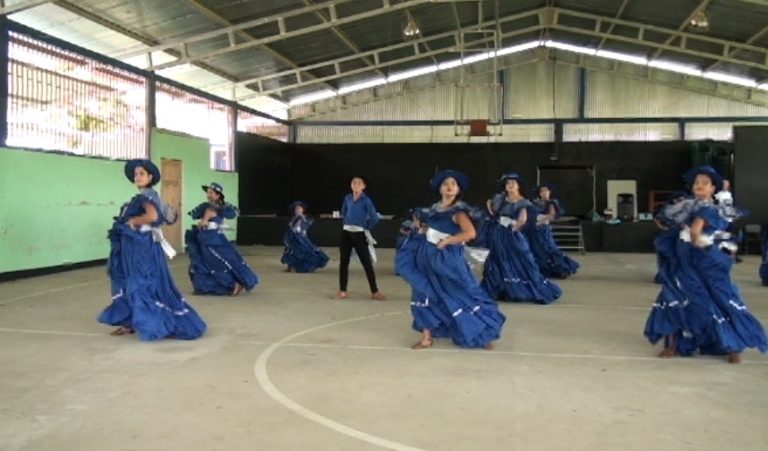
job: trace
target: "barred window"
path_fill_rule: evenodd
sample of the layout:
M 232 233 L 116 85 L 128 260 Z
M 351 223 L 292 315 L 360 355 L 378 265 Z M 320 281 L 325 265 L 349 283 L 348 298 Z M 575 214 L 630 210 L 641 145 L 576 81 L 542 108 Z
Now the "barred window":
M 253 114 L 247 111 L 238 110 L 237 130 L 241 132 L 246 132 L 259 135 L 280 141 L 287 142 L 289 138 L 289 127 L 276 121 Z
M 9 85 L 8 126 L 7 146 L 30 148 L 120 159 L 140 158 L 147 155 L 146 80 L 140 76 L 19 33 L 10 32 L 8 81 Z
M 228 106 L 188 92 L 169 84 L 163 83 L 157 83 L 156 94 L 156 114 L 157 126 L 164 129 L 181 132 L 208 139 L 211 147 L 210 154 L 210 160 L 211 168 L 219 170 L 230 171 L 234 170 L 233 159 L 233 152 L 234 142 L 231 132 L 232 128 L 232 108 Z

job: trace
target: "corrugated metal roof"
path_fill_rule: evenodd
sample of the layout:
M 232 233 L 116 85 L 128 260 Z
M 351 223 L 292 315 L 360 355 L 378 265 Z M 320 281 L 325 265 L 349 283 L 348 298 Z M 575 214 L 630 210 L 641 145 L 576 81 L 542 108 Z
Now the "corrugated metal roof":
M 145 65 L 146 57 L 125 54 L 169 43 L 179 44 L 153 53 L 154 66 L 192 63 L 197 69 L 176 69 L 191 85 L 219 91 L 232 89 L 226 83 L 239 83 L 239 92 L 246 86 L 257 90 L 256 78 L 407 42 L 403 31 L 410 16 L 416 20 L 423 39 L 477 24 L 481 20 L 493 20 L 497 14 L 503 18 L 551 6 L 565 12 L 574 11 L 580 14 L 560 14 L 552 18 L 558 24 L 572 28 L 544 30 L 548 14 L 531 14 L 500 24 L 501 31 L 506 34 L 533 27 L 522 35 L 504 38 L 503 46 L 543 37 L 581 45 L 675 61 L 762 80 L 768 79 L 765 48 L 768 43 L 768 7 L 752 0 L 484 0 L 480 1 L 374 0 L 77 0 L 60 0 L 10 15 L 12 19 L 87 48 L 112 56 L 121 56 L 139 66 Z M 293 74 L 263 81 L 261 87 L 266 90 L 282 89 L 286 98 L 312 91 L 348 85 L 374 74 L 381 75 L 456 58 L 456 49 L 452 34 L 443 40 L 376 54 L 382 67 L 359 73 L 374 64 L 373 55 L 340 62 L 338 75 L 332 66 L 302 70 L 302 81 L 328 76 L 328 81 L 303 86 Z M 669 39 L 671 34 L 647 29 L 638 40 L 638 28 L 647 25 L 690 33 L 687 46 L 691 50 L 658 50 L 654 43 L 679 47 L 679 38 Z M 694 36 L 722 39 L 727 43 L 752 44 L 757 50 L 732 50 L 724 54 L 737 61 L 720 62 L 723 43 L 698 40 Z M 685 21 L 696 9 L 706 12 L 710 28 L 694 33 Z M 334 18 L 376 12 L 370 17 L 333 25 Z M 409 61 L 416 49 L 421 53 L 440 50 L 439 54 Z M 221 32 L 239 24 L 248 24 L 230 33 Z M 296 32 L 308 27 L 321 28 L 310 33 Z M 284 17 L 282 23 L 262 18 Z M 594 20 L 603 20 L 602 26 L 595 30 Z M 206 39 L 197 39 L 203 33 L 215 33 Z

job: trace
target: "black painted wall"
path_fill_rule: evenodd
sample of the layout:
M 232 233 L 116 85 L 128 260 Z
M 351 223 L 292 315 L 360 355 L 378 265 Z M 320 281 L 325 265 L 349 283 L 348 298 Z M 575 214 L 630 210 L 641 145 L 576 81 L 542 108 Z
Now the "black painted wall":
M 748 210 L 751 214 L 743 222 L 753 224 L 768 224 L 768 203 L 765 199 L 768 194 L 768 127 L 760 126 L 734 127 L 735 155 L 734 197 L 738 205 Z
M 291 174 L 292 146 L 285 143 L 256 135 L 247 133 L 237 133 L 236 138 L 235 166 L 239 174 L 239 207 L 242 215 L 267 214 L 274 214 L 279 212 L 284 215 L 288 215 L 288 208 L 292 194 Z
M 409 207 L 430 204 L 437 198 L 429 191 L 428 180 L 438 169 L 453 168 L 466 172 L 471 177 L 471 186 L 465 197 L 470 203 L 480 204 L 497 190 L 496 181 L 503 172 L 516 171 L 524 177 L 530 189 L 535 182 L 537 165 L 553 167 L 588 165 L 596 167 L 598 212 L 606 206 L 606 180 L 611 179 L 637 179 L 639 211 L 646 211 L 649 190 L 676 190 L 681 188 L 681 174 L 690 167 L 689 143 L 681 142 L 657 143 L 560 143 L 558 151 L 559 159 L 552 162 L 553 144 L 399 144 L 293 145 L 293 194 L 307 201 L 315 212 L 323 213 L 338 209 L 342 196 L 349 191 L 348 177 L 359 172 L 370 180 L 369 192 L 381 213 L 400 214 Z M 586 215 L 592 204 L 591 179 L 586 171 L 573 170 L 563 174 L 559 181 L 557 195 L 566 205 L 569 214 Z
M 557 162 L 550 160 L 554 148 L 552 143 L 515 144 L 347 144 L 341 145 L 287 144 L 244 133 L 238 133 L 236 162 L 240 177 L 240 208 L 244 214 L 269 214 L 288 215 L 287 206 L 294 199 L 301 199 L 308 203 L 312 214 L 328 213 L 339 209 L 342 198 L 349 190 L 349 176 L 360 173 L 370 180 L 368 191 L 382 214 L 400 214 L 410 207 L 431 204 L 437 197 L 429 191 L 428 181 L 437 170 L 451 167 L 465 172 L 471 177 L 471 186 L 465 197 L 470 202 L 478 205 L 497 191 L 496 181 L 503 172 L 514 171 L 521 173 L 530 189 L 535 182 L 537 166 L 558 167 L 581 166 L 595 166 L 597 181 L 597 208 L 600 213 L 606 206 L 606 181 L 610 179 L 633 179 L 638 181 L 638 211 L 647 211 L 648 190 L 677 190 L 682 188 L 681 174 L 691 166 L 690 142 L 628 143 L 623 142 L 573 143 L 559 143 Z M 591 207 L 591 179 L 587 171 L 575 170 L 550 172 L 557 186 L 556 196 L 564 202 L 570 215 L 586 215 Z

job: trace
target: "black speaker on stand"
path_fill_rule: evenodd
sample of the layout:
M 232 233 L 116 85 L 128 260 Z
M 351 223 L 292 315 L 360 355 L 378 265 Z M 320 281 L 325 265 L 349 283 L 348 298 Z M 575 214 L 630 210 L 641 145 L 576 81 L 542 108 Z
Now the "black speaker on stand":
M 635 198 L 634 194 L 628 193 L 621 193 L 617 195 L 617 218 L 624 222 L 629 222 L 634 221 L 636 215 L 635 208 Z

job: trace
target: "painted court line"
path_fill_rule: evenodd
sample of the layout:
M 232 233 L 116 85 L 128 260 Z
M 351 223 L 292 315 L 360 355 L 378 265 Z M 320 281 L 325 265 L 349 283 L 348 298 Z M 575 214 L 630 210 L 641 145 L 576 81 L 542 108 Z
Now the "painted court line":
M 277 402 L 297 414 L 311 421 L 348 436 L 384 448 L 399 451 L 422 451 L 422 450 L 361 431 L 328 418 L 305 407 L 284 395 L 272 382 L 267 371 L 267 364 L 269 359 L 274 352 L 289 341 L 299 337 L 319 330 L 358 321 L 377 318 L 383 316 L 377 314 L 338 321 L 307 329 L 290 335 L 271 345 L 260 354 L 254 365 L 254 370 L 258 383 L 265 392 Z
M 48 330 L 26 329 L 8 328 L 0 327 L 0 332 L 13 333 L 41 334 L 44 335 L 60 335 L 83 336 L 92 336 L 103 337 L 109 335 L 102 333 L 76 332 L 62 331 Z

